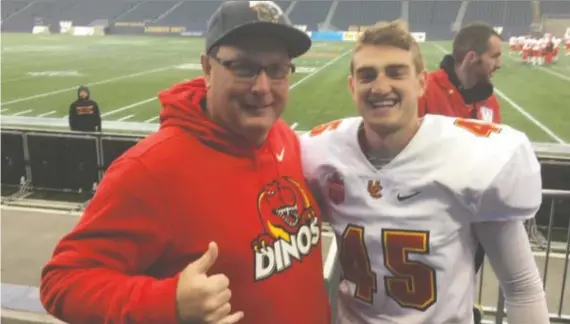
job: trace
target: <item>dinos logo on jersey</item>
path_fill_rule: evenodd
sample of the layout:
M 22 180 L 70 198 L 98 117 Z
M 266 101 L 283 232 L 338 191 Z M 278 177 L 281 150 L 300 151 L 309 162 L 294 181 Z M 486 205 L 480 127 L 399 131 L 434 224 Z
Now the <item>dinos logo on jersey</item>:
M 252 248 L 254 252 L 254 258 L 255 280 L 262 280 L 274 274 L 282 272 L 291 267 L 295 260 L 301 261 L 320 242 L 320 225 L 308 194 L 297 181 L 289 177 L 281 177 L 264 186 L 258 196 L 257 205 L 259 218 L 265 231 L 252 241 Z

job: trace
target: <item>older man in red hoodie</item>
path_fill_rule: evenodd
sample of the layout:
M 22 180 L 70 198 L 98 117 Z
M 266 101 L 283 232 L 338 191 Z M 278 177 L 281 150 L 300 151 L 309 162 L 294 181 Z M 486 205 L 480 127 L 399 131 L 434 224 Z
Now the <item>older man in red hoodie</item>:
M 320 212 L 303 178 L 297 137 L 280 118 L 288 101 L 289 77 L 294 68 L 291 60 L 309 50 L 311 42 L 307 34 L 293 27 L 277 5 L 268 1 L 251 2 L 224 2 L 210 19 L 206 36 L 206 50 L 201 59 L 204 77 L 178 84 L 159 94 L 162 106 L 160 130 L 139 143 L 116 161 L 110 168 L 76 228 L 59 242 L 52 258 L 42 272 L 41 300 L 50 313 L 69 323 L 218 323 L 286 324 L 297 323 L 330 324 L 330 310 L 323 277 Z

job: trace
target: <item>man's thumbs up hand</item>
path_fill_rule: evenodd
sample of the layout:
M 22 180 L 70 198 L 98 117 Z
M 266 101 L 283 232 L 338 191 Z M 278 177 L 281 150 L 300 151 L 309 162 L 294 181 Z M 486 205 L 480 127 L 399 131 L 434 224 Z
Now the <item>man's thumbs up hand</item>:
M 211 242 L 208 246 L 208 250 L 197 260 L 189 264 L 184 271 L 190 273 L 206 275 L 206 272 L 214 265 L 217 260 L 218 256 L 218 247 L 215 242 Z
M 208 247 L 208 250 L 197 260 L 189 264 L 181 273 L 179 279 L 176 293 L 178 314 L 183 323 L 200 323 L 231 324 L 236 323 L 243 318 L 244 313 L 240 311 L 230 314 L 231 308 L 230 302 L 231 292 L 229 289 L 229 279 L 223 274 L 217 274 L 208 276 L 207 272 L 216 263 L 218 256 L 218 247 L 215 242 L 211 242 Z

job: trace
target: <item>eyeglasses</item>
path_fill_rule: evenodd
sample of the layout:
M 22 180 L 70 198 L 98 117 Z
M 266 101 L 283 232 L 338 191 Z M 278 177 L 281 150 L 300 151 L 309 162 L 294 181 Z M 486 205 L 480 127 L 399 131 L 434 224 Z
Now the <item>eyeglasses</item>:
M 224 60 L 216 56 L 210 55 L 210 57 L 233 73 L 233 74 L 239 78 L 251 80 L 258 76 L 263 70 L 269 78 L 273 80 L 281 80 L 285 78 L 289 75 L 295 72 L 295 65 L 290 63 L 286 64 L 272 64 L 267 66 L 263 66 L 254 62 L 243 60 Z

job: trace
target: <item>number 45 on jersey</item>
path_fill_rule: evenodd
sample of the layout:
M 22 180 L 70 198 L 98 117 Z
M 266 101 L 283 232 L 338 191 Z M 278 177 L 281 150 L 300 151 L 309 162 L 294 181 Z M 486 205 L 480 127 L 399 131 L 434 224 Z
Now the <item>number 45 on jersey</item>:
M 408 259 L 410 254 L 429 254 L 429 231 L 418 231 L 383 229 L 381 233 L 383 253 L 383 264 L 393 275 L 382 277 L 385 289 L 385 293 L 402 307 L 425 311 L 437 301 L 436 284 L 436 274 L 434 269 L 422 262 Z M 370 256 L 364 240 L 364 228 L 357 225 L 349 224 L 345 229 L 341 238 L 340 259 L 345 279 L 355 284 L 354 298 L 369 304 L 373 304 L 375 294 L 378 290 L 377 274 L 373 271 L 370 260 Z
M 430 255 L 430 238 L 429 231 L 416 231 L 393 229 L 383 229 L 381 233 L 383 256 L 382 264 L 392 275 L 382 277 L 385 293 L 402 307 L 424 311 L 436 303 L 437 299 L 436 270 L 423 262 L 410 259 L 410 255 Z M 340 260 L 345 279 L 355 284 L 354 298 L 369 304 L 374 304 L 374 296 L 378 290 L 378 277 L 371 264 L 370 255 L 365 243 L 364 227 L 353 224 L 349 224 L 345 229 L 340 240 Z M 502 131 L 499 125 L 466 119 L 457 118 L 454 122 L 455 126 L 459 127 L 479 137 L 489 137 L 493 134 L 498 134 Z M 341 121 L 335 121 L 312 129 L 311 136 L 316 136 L 328 131 L 337 129 Z

